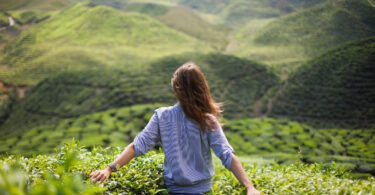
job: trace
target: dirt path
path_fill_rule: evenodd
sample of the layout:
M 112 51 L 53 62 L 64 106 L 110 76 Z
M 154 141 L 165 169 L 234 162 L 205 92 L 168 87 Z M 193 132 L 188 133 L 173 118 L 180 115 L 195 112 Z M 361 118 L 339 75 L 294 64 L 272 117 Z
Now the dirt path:
M 272 109 L 273 103 L 280 94 L 285 88 L 288 84 L 287 79 L 284 84 L 284 85 L 281 86 L 272 97 L 268 100 L 267 107 L 267 113 L 266 111 L 265 116 L 268 116 L 270 113 Z
M 27 91 L 30 90 L 31 87 L 27 86 L 16 86 L 9 84 L 6 83 L 2 81 L 0 81 L 0 89 L 6 96 L 10 91 L 15 90 L 16 90 L 19 98 L 25 98 Z
M 276 99 L 288 84 L 287 80 L 274 94 L 272 97 L 267 99 L 267 109 L 265 113 L 262 112 L 262 109 L 264 100 L 264 96 L 270 93 L 268 92 L 274 88 L 269 88 L 265 93 L 265 95 L 261 98 L 257 100 L 254 104 L 253 109 L 255 115 L 261 118 L 265 118 L 268 117 L 268 116 L 272 110 L 273 104 Z
M 13 18 L 12 17 L 8 17 L 9 22 L 9 26 L 14 26 L 15 22 Z
M 225 49 L 222 53 L 225 54 L 227 54 L 236 49 L 239 45 L 238 41 L 234 38 L 234 31 L 233 31 L 229 33 L 227 38 L 229 42 L 228 43 Z

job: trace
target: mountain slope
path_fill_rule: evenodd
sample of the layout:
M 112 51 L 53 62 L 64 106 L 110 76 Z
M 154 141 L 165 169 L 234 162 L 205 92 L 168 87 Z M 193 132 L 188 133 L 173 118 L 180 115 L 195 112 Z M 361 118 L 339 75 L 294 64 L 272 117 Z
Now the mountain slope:
M 125 7 L 120 10 L 127 11 L 133 11 L 142 13 L 147 14 L 158 19 L 158 20 L 167 25 L 167 26 L 194 37 L 210 45 L 218 51 L 220 51 L 224 49 L 228 42 L 227 37 L 229 30 L 223 26 L 214 25 L 204 20 L 198 16 L 195 12 L 190 9 L 184 7 L 178 6 L 169 6 L 157 4 L 149 3 L 130 3 Z
M 0 1 L 0 11 L 4 11 L 17 9 L 21 9 L 46 10 L 55 10 L 60 9 L 68 5 L 70 1 L 66 0 L 2 0 L 4 1 Z
M 253 116 L 254 102 L 262 97 L 267 90 L 278 83 L 278 78 L 263 65 L 247 60 L 219 54 L 212 54 L 204 55 L 196 53 L 189 53 L 182 55 L 168 56 L 155 61 L 138 71 L 98 70 L 66 72 L 44 80 L 32 89 L 26 98 L 15 106 L 10 116 L 0 127 L 1 134 L 18 134 L 41 125 L 54 123 L 62 119 L 76 117 L 94 112 L 131 105 L 157 102 L 172 104 L 176 101 L 170 86 L 170 79 L 174 71 L 185 62 L 193 60 L 201 66 L 206 75 L 210 85 L 212 93 L 216 100 L 225 103 L 225 118 Z
M 272 110 L 272 116 L 287 116 L 293 119 L 310 123 L 320 126 L 338 126 L 354 128 L 369 127 L 375 127 L 375 45 L 375 37 L 352 43 L 331 51 L 301 66 L 295 73 L 290 76 L 284 89 L 276 99 Z
M 26 85 L 34 85 L 45 77 L 63 70 L 82 70 L 101 67 L 126 68 L 130 66 L 135 67 L 158 57 L 190 51 L 197 51 L 204 52 L 212 49 L 196 39 L 172 29 L 149 16 L 136 13 L 124 13 L 111 8 L 100 6 L 85 2 L 64 9 L 54 15 L 49 19 L 41 23 L 34 26 L 15 40 L 8 44 L 4 51 L 4 57 L 2 61 L 5 67 L 5 71 L 0 74 L 0 79 L 10 83 Z
M 350 1 L 352 0 L 332 0 L 301 11 L 284 16 L 269 23 L 256 33 L 248 34 L 243 33 L 247 31 L 241 31 L 242 34 L 236 35 L 241 45 L 232 53 L 234 54 L 263 62 L 269 64 L 283 65 L 282 64 L 296 65 L 305 60 L 319 55 L 348 41 L 352 41 L 375 35 L 375 8 L 366 0 Z

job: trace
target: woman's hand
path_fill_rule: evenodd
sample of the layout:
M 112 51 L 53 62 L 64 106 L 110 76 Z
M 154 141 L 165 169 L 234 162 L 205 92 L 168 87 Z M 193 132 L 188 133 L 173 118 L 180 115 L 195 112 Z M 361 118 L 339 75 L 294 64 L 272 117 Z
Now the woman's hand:
M 250 188 L 246 188 L 247 195 L 260 195 L 261 194 L 260 191 L 259 192 L 256 188 L 252 187 L 248 187 Z
M 93 172 L 90 174 L 90 178 L 94 183 L 97 182 L 101 183 L 107 179 L 110 175 L 112 171 L 111 170 L 108 166 L 106 169 L 102 170 L 97 170 Z

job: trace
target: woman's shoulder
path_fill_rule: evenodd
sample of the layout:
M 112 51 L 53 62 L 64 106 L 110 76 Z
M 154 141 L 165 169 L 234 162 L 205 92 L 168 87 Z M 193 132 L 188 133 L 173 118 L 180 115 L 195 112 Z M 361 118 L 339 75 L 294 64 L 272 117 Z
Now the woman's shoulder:
M 155 108 L 155 113 L 160 117 L 166 116 L 171 114 L 172 113 L 178 110 L 179 108 L 179 103 L 174 104 L 176 105 L 167 106 L 163 106 L 156 109 Z

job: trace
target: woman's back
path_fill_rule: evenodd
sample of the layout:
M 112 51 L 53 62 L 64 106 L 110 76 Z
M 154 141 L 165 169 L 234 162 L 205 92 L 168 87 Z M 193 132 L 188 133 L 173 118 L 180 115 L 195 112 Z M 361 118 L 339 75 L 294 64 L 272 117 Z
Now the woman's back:
M 212 183 L 212 178 L 214 171 L 210 149 L 211 148 L 220 159 L 225 167 L 233 172 L 237 178 L 246 188 L 248 194 L 259 194 L 247 177 L 238 159 L 234 154 L 233 148 L 229 144 L 225 136 L 217 117 L 222 110 L 220 108 L 221 104 L 215 102 L 211 96 L 208 84 L 204 76 L 199 67 L 192 62 L 187 62 L 176 70 L 171 80 L 171 84 L 178 103 L 173 106 L 156 109 L 148 124 L 136 137 L 133 143 L 129 144 L 118 158 L 104 170 L 94 172 L 90 175 L 99 181 L 103 181 L 108 178 L 111 172 L 116 170 L 116 165 L 123 165 L 130 161 L 133 157 L 142 155 L 151 149 L 160 141 L 165 154 L 164 165 L 164 178 L 165 184 L 171 193 L 195 194 L 211 191 Z
M 205 132 L 201 130 L 199 124 L 193 120 L 187 118 L 179 103 L 169 107 L 164 107 L 157 109 L 147 125 L 142 132 L 138 134 L 134 141 L 134 145 L 136 156 L 144 154 L 155 146 L 160 140 L 165 155 L 164 164 L 164 180 L 166 185 L 172 192 L 181 193 L 200 193 L 210 191 L 212 184 L 212 178 L 214 174 L 214 170 L 210 148 L 212 147 L 215 153 L 222 161 L 225 167 L 230 169 L 231 161 L 233 150 L 225 137 L 219 124 L 217 125 L 217 129 L 211 129 Z

